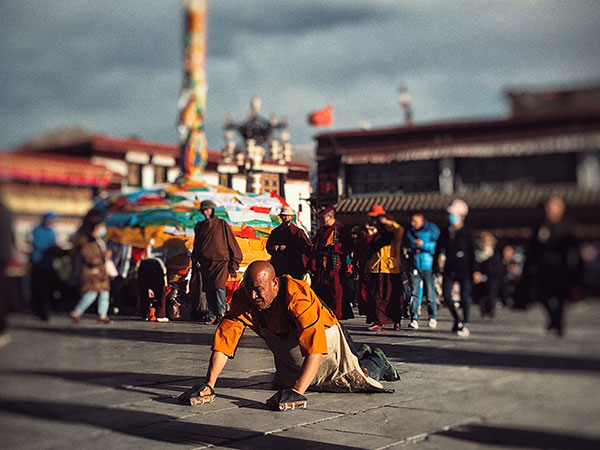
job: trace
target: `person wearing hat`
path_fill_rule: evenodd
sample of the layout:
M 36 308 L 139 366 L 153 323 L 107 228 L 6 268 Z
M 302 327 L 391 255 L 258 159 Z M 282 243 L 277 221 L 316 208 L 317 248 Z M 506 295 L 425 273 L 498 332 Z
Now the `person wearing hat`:
M 225 313 L 227 308 L 225 286 L 229 274 L 235 277 L 243 257 L 242 252 L 230 227 L 225 220 L 215 216 L 216 204 L 210 200 L 201 201 L 200 210 L 204 219 L 196 224 L 194 230 L 195 234 L 192 255 L 192 260 L 199 269 L 202 279 L 202 289 L 206 294 L 208 309 L 208 315 L 205 325 L 216 324 Z
M 349 248 L 349 238 L 342 224 L 336 220 L 334 206 L 328 206 L 318 213 L 318 219 L 320 226 L 313 240 L 313 249 L 309 266 L 313 274 L 312 287 L 315 292 L 333 311 L 338 319 L 347 319 L 355 317 L 349 304 L 343 302 L 343 287 L 341 283 L 343 267 L 345 263 L 345 256 Z
M 271 232 L 266 244 L 266 250 L 271 256 L 271 263 L 275 269 L 277 277 L 280 277 L 287 274 L 296 279 L 301 279 L 306 271 L 306 266 L 310 253 L 311 247 L 311 243 L 306 234 L 301 228 L 292 223 L 295 213 L 293 209 L 286 205 L 281 210 L 279 216 L 282 223 Z
M 384 208 L 377 204 L 372 206 L 368 214 L 370 224 L 375 227 L 377 231 L 369 243 L 369 258 L 366 269 L 369 275 L 367 301 L 373 311 L 374 323 L 367 328 L 372 331 L 379 331 L 386 325 L 393 325 L 394 329 L 401 330 L 401 318 L 403 306 L 400 275 L 403 269 L 400 254 L 401 244 L 404 232 L 404 228 L 388 216 Z
M 460 199 L 456 199 L 447 207 L 449 226 L 442 231 L 438 243 L 437 255 L 444 255 L 445 261 L 443 265 L 442 296 L 454 319 L 453 332 L 462 337 L 470 336 L 470 330 L 468 325 L 469 319 L 472 285 L 474 281 L 479 281 L 481 275 L 477 270 L 477 265 L 475 255 L 475 240 L 473 230 L 464 223 L 469 210 L 467 203 Z M 460 302 L 463 314 L 461 319 L 453 301 L 452 294 L 453 287 L 456 282 L 460 287 Z
M 30 256 L 31 260 L 31 282 L 32 304 L 34 314 L 43 320 L 48 320 L 51 309 L 54 290 L 56 286 L 56 275 L 53 266 L 54 259 L 60 252 L 56 239 L 56 235 L 53 226 L 57 217 L 52 211 L 43 216 L 40 224 L 33 229 L 32 236 L 33 239 L 32 244 L 33 249 Z

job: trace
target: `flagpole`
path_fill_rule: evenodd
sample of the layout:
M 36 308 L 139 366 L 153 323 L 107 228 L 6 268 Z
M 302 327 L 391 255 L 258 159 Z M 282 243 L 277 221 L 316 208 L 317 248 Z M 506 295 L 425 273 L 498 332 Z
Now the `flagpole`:
M 208 0 L 183 0 L 186 25 L 184 59 L 184 83 L 179 100 L 179 117 L 178 128 L 181 151 L 181 162 L 182 178 L 188 180 L 199 180 L 206 166 L 208 154 L 205 132 L 205 117 L 207 90 L 206 67 L 206 45 Z

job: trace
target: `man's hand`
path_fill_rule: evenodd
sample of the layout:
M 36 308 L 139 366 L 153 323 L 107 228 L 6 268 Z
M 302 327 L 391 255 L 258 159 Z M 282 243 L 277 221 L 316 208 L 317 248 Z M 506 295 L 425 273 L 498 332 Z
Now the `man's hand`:
M 212 403 L 215 399 L 215 393 L 213 387 L 204 382 L 199 384 L 195 385 L 190 389 L 181 394 L 178 398 L 179 403 L 183 405 L 189 405 L 193 406 L 197 405 L 201 405 L 205 403 Z
M 284 389 L 280 390 L 266 401 L 267 406 L 271 409 L 277 411 L 284 411 L 307 407 L 307 398 L 303 395 L 291 389 Z
M 423 244 L 423 240 L 419 239 L 417 239 L 414 241 L 416 246 L 419 248 L 421 248 Z
M 284 251 L 286 249 L 286 245 L 280 245 L 279 248 L 280 251 Z
M 482 280 L 482 273 L 478 271 L 473 273 L 473 280 L 475 284 L 479 284 Z

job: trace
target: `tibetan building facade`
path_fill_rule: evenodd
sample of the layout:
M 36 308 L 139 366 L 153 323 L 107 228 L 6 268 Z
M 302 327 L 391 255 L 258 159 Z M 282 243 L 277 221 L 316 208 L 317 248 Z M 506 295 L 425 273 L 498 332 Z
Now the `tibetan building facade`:
M 533 93 L 512 93 L 513 115 L 510 119 L 435 124 L 384 129 L 317 134 L 318 183 L 317 198 L 318 205 L 335 204 L 340 221 L 349 224 L 364 223 L 367 211 L 374 204 L 380 204 L 398 219 L 407 222 L 410 211 L 422 211 L 432 220 L 444 225 L 446 219 L 445 208 L 455 198 L 463 198 L 471 208 L 469 221 L 476 228 L 493 230 L 499 238 L 526 238 L 529 228 L 542 218 L 541 203 L 553 193 L 564 197 L 569 211 L 581 224 L 581 234 L 600 239 L 600 107 L 600 89 L 593 89 L 586 92 L 557 93 L 553 96 Z M 563 108 L 548 108 L 548 99 L 562 102 Z M 591 95 L 596 101 L 589 101 Z

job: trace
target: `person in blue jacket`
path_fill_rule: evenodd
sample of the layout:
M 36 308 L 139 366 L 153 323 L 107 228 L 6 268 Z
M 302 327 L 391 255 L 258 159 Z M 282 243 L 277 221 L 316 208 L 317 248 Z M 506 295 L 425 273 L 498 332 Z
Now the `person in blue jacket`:
M 411 226 L 404 236 L 403 248 L 407 250 L 408 262 L 408 271 L 411 289 L 410 309 L 411 317 L 410 328 L 417 329 L 419 325 L 419 309 L 423 295 L 427 297 L 429 317 L 428 327 L 437 328 L 437 301 L 432 270 L 437 241 L 440 235 L 440 230 L 434 223 L 426 221 L 422 213 L 413 213 L 410 222 Z M 421 296 L 421 283 L 423 287 L 423 294 Z

